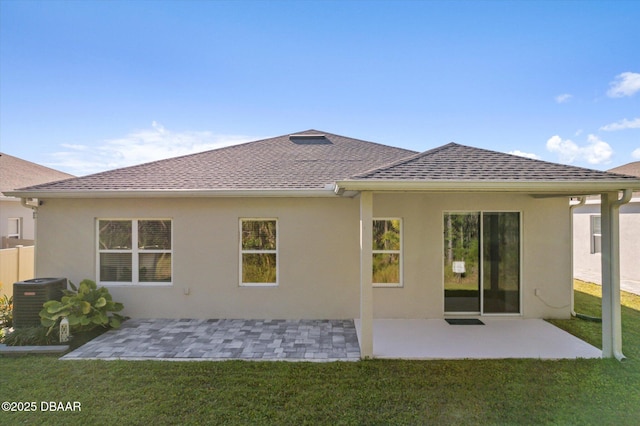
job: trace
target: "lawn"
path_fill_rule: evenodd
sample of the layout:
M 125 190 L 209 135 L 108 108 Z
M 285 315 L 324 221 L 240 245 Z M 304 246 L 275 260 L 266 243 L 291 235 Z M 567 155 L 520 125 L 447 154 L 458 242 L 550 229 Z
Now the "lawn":
M 0 424 L 315 424 L 525 424 L 636 425 L 640 415 L 640 296 L 623 294 L 623 327 L 624 351 L 628 359 L 623 363 L 613 360 L 573 360 L 551 361 L 529 360 L 407 361 L 375 360 L 351 363 L 242 362 L 184 362 L 60 361 L 47 355 L 0 359 L 0 401 L 36 402 L 37 412 L 0 412 Z M 577 283 L 576 310 L 589 315 L 599 316 L 600 301 L 597 286 Z M 552 322 L 598 346 L 600 341 L 600 324 L 577 319 Z M 81 402 L 81 412 L 41 412 L 41 401 Z

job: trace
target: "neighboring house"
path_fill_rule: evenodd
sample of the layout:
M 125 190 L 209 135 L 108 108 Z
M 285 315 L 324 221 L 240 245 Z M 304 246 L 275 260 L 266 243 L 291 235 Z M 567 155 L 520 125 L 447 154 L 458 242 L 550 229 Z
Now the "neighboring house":
M 574 276 L 585 281 L 600 283 L 601 271 L 601 226 L 600 197 L 596 196 L 586 197 L 584 205 L 574 207 Z M 620 207 L 620 274 L 623 290 L 627 281 L 640 283 L 640 192 L 634 192 L 630 202 Z M 609 170 L 611 172 L 640 177 L 640 160 Z
M 33 210 L 22 205 L 20 198 L 5 195 L 4 193 L 15 189 L 74 177 L 74 176 L 2 153 L 0 153 L 0 237 L 2 237 L 2 248 L 12 247 L 17 244 L 32 245 L 35 237 Z
M 38 276 L 64 276 L 76 282 L 89 277 L 108 287 L 115 298 L 125 304 L 125 314 L 133 317 L 208 318 L 361 318 L 361 356 L 372 356 L 372 318 L 434 318 L 489 315 L 510 318 L 568 318 L 572 307 L 571 216 L 568 201 L 571 196 L 605 193 L 605 240 L 615 239 L 616 201 L 620 190 L 640 189 L 640 179 L 529 159 L 452 143 L 421 153 L 312 130 L 14 191 L 11 196 L 38 198 L 37 271 Z M 604 356 L 614 356 L 618 348 L 614 262 L 605 288 L 612 290 L 611 313 L 603 322 L 613 326 L 604 334 Z

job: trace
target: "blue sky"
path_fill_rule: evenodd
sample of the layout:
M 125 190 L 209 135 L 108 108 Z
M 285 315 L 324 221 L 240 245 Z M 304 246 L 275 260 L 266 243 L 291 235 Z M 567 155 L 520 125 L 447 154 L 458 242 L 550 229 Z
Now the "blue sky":
M 361 139 L 422 151 L 453 141 L 463 144 L 604 170 L 640 159 L 640 1 L 233 1 L 26 1 L 0 0 L 0 151 L 78 175 L 314 128 Z

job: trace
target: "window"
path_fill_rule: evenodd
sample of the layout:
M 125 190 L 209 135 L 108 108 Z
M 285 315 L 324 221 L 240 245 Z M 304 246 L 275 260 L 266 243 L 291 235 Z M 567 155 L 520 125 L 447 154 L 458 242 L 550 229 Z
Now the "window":
M 593 215 L 590 217 L 591 225 L 591 253 L 593 254 L 597 253 L 601 253 L 601 216 L 597 215 Z
M 98 261 L 99 281 L 104 284 L 124 285 L 129 284 L 138 284 L 142 285 L 155 284 L 171 285 L 172 281 L 172 221 L 168 219 L 99 219 L 98 224 Z
M 16 239 L 20 239 L 21 237 L 22 225 L 22 218 L 9 218 L 8 223 L 7 238 Z
M 401 219 L 395 218 L 382 218 L 373 220 L 373 245 L 372 250 L 373 260 L 373 284 L 376 286 L 393 286 L 397 287 L 402 285 L 401 260 Z
M 277 238 L 277 219 L 240 219 L 240 286 L 274 286 L 278 285 L 278 260 L 277 251 L 278 247 Z

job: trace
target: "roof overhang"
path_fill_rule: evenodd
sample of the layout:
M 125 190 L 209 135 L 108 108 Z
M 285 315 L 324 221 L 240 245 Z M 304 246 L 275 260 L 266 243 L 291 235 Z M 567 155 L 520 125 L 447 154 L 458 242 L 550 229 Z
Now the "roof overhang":
M 56 198 L 63 199 L 73 198 L 77 199 L 96 198 L 104 199 L 127 198 L 200 198 L 223 197 L 256 197 L 293 198 L 300 197 L 304 198 L 325 197 L 336 197 L 334 186 L 330 185 L 325 189 L 246 189 L 194 190 L 86 190 L 62 191 L 49 190 L 43 191 L 31 190 L 6 192 L 12 196 L 23 198 L 52 199 Z
M 640 189 L 640 180 L 604 180 L 600 181 L 588 180 L 573 181 L 561 180 L 555 181 L 493 180 L 379 180 L 365 179 L 367 180 L 345 180 L 337 182 L 335 188 L 336 193 L 342 193 L 348 191 L 368 191 L 389 192 L 393 191 L 440 192 L 498 192 L 521 193 L 536 195 L 585 195 L 633 189 Z

